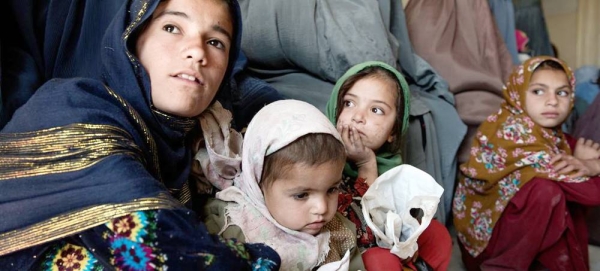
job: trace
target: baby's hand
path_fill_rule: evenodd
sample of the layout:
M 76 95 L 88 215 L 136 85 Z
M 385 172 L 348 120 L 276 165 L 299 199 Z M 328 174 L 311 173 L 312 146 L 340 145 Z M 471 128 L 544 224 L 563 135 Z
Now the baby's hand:
M 341 124 L 338 126 L 338 130 L 341 135 L 344 144 L 346 149 L 349 160 L 353 162 L 359 167 L 371 161 L 375 161 L 375 156 L 374 151 L 364 145 L 361 138 L 356 129 L 352 126 Z
M 579 138 L 576 144 L 574 151 L 574 157 L 584 160 L 593 159 L 600 159 L 600 144 L 593 141 L 589 139 L 581 138 Z
M 585 176 L 595 176 L 600 174 L 600 161 L 596 159 L 585 160 L 579 159 L 573 156 L 569 155 L 562 154 L 558 154 L 550 160 L 550 164 L 553 165 L 555 172 L 559 174 L 567 174 L 573 172 L 569 177 L 574 178 Z

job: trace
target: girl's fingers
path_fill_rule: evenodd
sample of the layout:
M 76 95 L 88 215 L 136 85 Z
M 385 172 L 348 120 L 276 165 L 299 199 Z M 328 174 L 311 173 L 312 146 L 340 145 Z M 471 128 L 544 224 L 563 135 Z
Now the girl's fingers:
M 583 138 L 580 138 L 580 140 L 584 141 L 581 143 L 585 146 L 591 146 L 593 142 L 591 140 Z
M 566 161 L 561 161 L 557 163 L 556 162 L 553 166 L 554 171 L 555 169 L 555 172 L 559 172 L 568 165 Z
M 575 173 L 568 176 L 571 178 L 576 178 L 585 176 L 587 173 L 587 171 L 583 170 L 579 170 Z
M 339 129 L 341 129 L 340 134 L 342 138 L 342 140 L 347 150 L 349 148 L 351 143 L 350 141 L 348 128 L 346 125 L 342 125 Z
M 362 144 L 362 140 L 361 140 L 359 135 L 355 127 L 352 127 L 352 131 L 353 139 L 354 144 L 357 149 L 362 149 L 363 145 Z
M 558 154 L 558 155 L 552 157 L 550 161 L 549 162 L 550 165 L 552 165 L 559 161 L 563 158 L 563 155 L 562 154 Z M 555 166 L 556 168 L 556 165 Z
M 558 171 L 559 174 L 564 174 L 569 173 L 575 170 L 575 167 L 572 165 L 567 165 L 567 166 L 562 169 L 563 170 Z

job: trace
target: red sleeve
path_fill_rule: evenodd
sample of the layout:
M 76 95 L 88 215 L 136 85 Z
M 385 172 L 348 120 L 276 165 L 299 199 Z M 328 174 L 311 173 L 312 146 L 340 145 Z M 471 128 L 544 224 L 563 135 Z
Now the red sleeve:
M 575 146 L 576 146 L 577 139 L 568 134 L 564 133 L 566 134 L 564 134 L 568 144 L 569 144 L 570 147 L 573 152 L 575 150 Z
M 360 177 L 358 177 L 355 182 L 354 184 L 354 188 L 359 194 L 361 198 L 364 194 L 365 194 L 369 187 L 369 186 L 364 178 Z

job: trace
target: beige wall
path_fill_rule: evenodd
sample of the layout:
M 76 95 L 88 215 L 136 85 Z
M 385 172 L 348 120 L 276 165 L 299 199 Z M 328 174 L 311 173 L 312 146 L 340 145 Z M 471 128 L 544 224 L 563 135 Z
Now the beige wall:
M 567 62 L 572 67 L 576 65 L 577 22 L 576 13 L 569 13 L 567 14 L 561 14 L 549 16 L 547 18 L 547 25 L 551 42 L 557 47 L 559 58 Z
M 542 0 L 543 7 L 547 26 L 549 33 L 551 42 L 554 43 L 557 48 L 560 58 L 567 62 L 573 69 L 577 68 L 577 57 L 576 53 L 577 45 L 577 0 Z

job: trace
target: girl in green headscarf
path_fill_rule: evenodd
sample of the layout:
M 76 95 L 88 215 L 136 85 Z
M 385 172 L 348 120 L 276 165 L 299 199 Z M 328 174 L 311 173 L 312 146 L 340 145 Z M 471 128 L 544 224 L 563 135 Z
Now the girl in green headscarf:
M 357 230 L 357 244 L 364 251 L 363 256 L 367 269 L 371 270 L 385 264 L 390 271 L 390 262 L 397 262 L 399 268 L 421 269 L 415 266 L 421 261 L 414 261 L 419 257 L 413 257 L 412 261 L 406 258 L 403 265 L 395 255 L 377 248 L 376 239 L 362 216 L 360 201 L 364 194 L 377 177 L 392 168 L 402 164 L 401 153 L 403 138 L 408 126 L 410 93 L 407 82 L 399 71 L 385 63 L 374 61 L 359 64 L 349 69 L 336 83 L 326 108 L 326 114 L 341 134 L 348 156 L 338 202 L 338 211 L 355 223 Z M 419 237 L 419 241 L 429 239 L 436 239 L 434 243 L 427 244 L 419 242 L 419 253 L 426 258 L 422 253 L 428 254 L 427 246 L 435 246 L 437 256 L 423 260 L 436 269 L 445 270 L 450 260 L 451 239 L 445 227 L 436 221 L 432 221 L 427 230 Z M 376 260 L 366 256 L 378 250 Z M 445 250 L 446 246 L 448 253 L 439 253 L 439 250 Z M 378 265 L 368 267 L 370 261 Z

